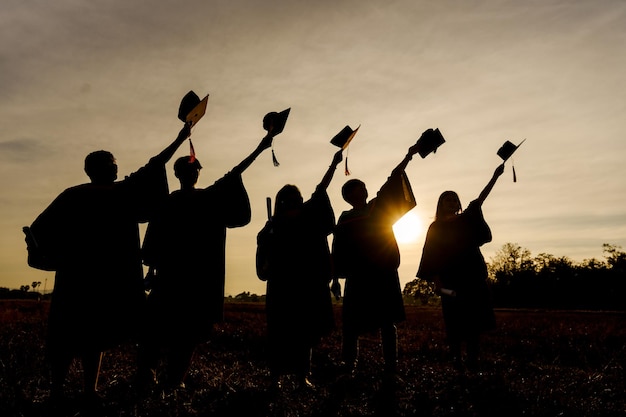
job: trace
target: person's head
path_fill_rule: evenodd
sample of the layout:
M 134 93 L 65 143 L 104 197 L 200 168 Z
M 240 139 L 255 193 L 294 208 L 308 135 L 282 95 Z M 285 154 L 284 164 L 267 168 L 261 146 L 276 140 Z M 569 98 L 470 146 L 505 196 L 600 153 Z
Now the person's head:
M 175 175 L 179 180 L 182 188 L 193 188 L 197 182 L 199 176 L 199 172 L 202 167 L 198 159 L 194 159 L 191 163 L 191 156 L 185 156 L 177 159 L 174 164 L 174 171 Z
M 368 193 L 364 182 L 360 180 L 356 179 L 351 179 L 346 182 L 343 186 L 341 190 L 343 199 L 354 207 L 361 207 L 367 204 Z
M 460 200 L 457 193 L 453 191 L 444 191 L 440 196 L 438 202 L 436 212 L 435 219 L 441 219 L 458 214 L 462 209 Z
M 275 215 L 279 217 L 296 213 L 303 208 L 303 198 L 300 191 L 296 185 L 287 184 L 280 189 L 276 195 L 275 210 Z
M 102 150 L 95 151 L 87 155 L 84 162 L 84 170 L 94 184 L 109 184 L 114 182 L 117 178 L 118 169 L 115 158 L 110 152 Z

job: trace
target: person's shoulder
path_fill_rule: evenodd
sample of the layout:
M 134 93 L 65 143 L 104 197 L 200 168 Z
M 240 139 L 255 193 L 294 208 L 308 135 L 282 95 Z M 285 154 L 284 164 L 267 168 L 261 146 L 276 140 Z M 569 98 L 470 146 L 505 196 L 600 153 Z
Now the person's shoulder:
M 67 188 L 60 193 L 60 196 L 69 196 L 82 193 L 94 192 L 100 190 L 104 190 L 111 189 L 115 183 L 110 185 L 98 185 L 91 183 L 84 183 L 82 184 L 75 185 Z
M 338 223 L 354 222 L 358 220 L 367 218 L 370 211 L 370 206 L 369 204 L 364 207 L 360 209 L 352 209 L 342 212 L 339 218 Z
M 341 212 L 340 218 L 343 218 L 351 216 L 354 212 L 354 209 L 349 209 L 351 210 L 346 210 Z
M 468 207 L 463 211 L 472 213 L 473 212 L 480 211 L 482 207 L 482 203 L 480 200 L 476 199 L 477 200 L 472 200 L 468 205 Z

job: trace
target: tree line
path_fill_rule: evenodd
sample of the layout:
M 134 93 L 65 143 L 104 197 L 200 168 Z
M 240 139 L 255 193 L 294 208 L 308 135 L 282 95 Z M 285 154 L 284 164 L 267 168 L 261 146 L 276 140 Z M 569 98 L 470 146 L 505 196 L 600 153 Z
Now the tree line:
M 603 249 L 604 259 L 590 258 L 577 263 L 565 256 L 558 257 L 551 254 L 541 253 L 533 257 L 530 251 L 515 243 L 505 243 L 487 263 L 494 304 L 498 308 L 540 308 L 563 309 L 626 310 L 626 252 L 619 246 L 606 243 L 602 245 Z M 431 283 L 416 278 L 405 285 L 403 292 L 406 303 L 430 305 L 439 304 L 439 296 L 435 293 Z M 42 283 L 33 281 L 32 285 L 25 285 L 18 289 L 0 288 L 0 299 L 32 299 L 49 298 L 50 294 L 41 294 L 34 290 Z M 264 302 L 265 296 L 244 292 L 233 297 L 227 297 L 227 301 Z
M 565 256 L 558 257 L 547 253 L 541 253 L 533 257 L 528 249 L 522 247 L 516 243 L 505 243 L 487 263 L 494 305 L 498 308 L 538 308 L 563 309 L 626 310 L 626 253 L 619 246 L 606 243 L 602 245 L 603 249 L 604 259 L 587 259 L 581 262 L 575 262 Z M 439 297 L 435 293 L 431 284 L 418 278 L 406 284 L 403 292 L 405 299 L 414 300 L 423 305 L 437 303 Z

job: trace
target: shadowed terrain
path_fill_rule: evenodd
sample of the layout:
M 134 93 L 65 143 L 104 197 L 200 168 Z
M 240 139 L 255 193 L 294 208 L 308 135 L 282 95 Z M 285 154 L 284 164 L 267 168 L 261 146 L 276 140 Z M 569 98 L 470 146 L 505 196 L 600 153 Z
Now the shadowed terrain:
M 384 380 L 377 335 L 365 336 L 361 342 L 361 354 L 356 375 L 350 379 L 339 372 L 340 332 L 335 330 L 314 352 L 312 379 L 315 389 L 300 390 L 287 379 L 281 392 L 272 391 L 266 363 L 264 305 L 260 303 L 226 303 L 226 321 L 216 328 L 212 339 L 197 350 L 185 389 L 163 390 L 157 386 L 149 393 L 137 397 L 132 388 L 135 349 L 131 344 L 108 351 L 104 357 L 98 387 L 102 400 L 101 415 L 122 416 L 369 416 L 625 416 L 626 329 L 624 313 L 505 310 L 497 310 L 498 329 L 485 337 L 481 372 L 459 374 L 448 364 L 443 342 L 443 328 L 440 309 L 407 306 L 407 321 L 399 325 L 399 379 L 392 382 Z M 44 346 L 48 303 L 32 301 L 1 301 L 0 309 L 0 416 L 51 416 L 48 400 L 49 391 Z M 64 415 L 81 415 L 79 404 L 81 368 L 73 365 L 67 385 L 68 401 L 62 408 Z M 340 322 L 340 308 L 336 306 L 336 320 Z

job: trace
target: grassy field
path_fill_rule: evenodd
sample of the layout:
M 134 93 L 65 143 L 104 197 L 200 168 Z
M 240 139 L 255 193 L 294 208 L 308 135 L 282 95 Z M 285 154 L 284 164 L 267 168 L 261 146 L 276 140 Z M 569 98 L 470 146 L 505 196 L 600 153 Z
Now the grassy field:
M 185 389 L 170 391 L 155 390 L 152 394 L 137 398 L 129 387 L 134 368 L 134 345 L 122 346 L 105 354 L 99 381 L 99 391 L 103 398 L 102 415 L 119 416 L 496 416 L 581 416 L 626 416 L 626 314 L 606 312 L 497 311 L 498 329 L 485 337 L 482 370 L 467 375 L 455 372 L 447 362 L 441 316 L 439 309 L 407 306 L 407 320 L 399 325 L 399 368 L 402 381 L 392 386 L 384 382 L 377 334 L 362 338 L 359 367 L 354 379 L 342 378 L 337 365 L 340 351 L 340 332 L 336 331 L 324 340 L 314 352 L 312 380 L 316 388 L 300 391 L 288 381 L 281 392 L 270 391 L 266 362 L 264 304 L 227 303 L 225 322 L 216 328 L 211 341 L 199 347 Z M 44 340 L 47 303 L 32 301 L 0 301 L 0 416 L 48 416 L 49 383 L 44 355 Z M 77 399 L 81 388 L 81 367 L 77 364 L 72 367 L 66 390 L 70 399 L 65 415 L 83 415 L 71 400 Z M 340 323 L 340 312 L 337 308 L 336 319 Z

